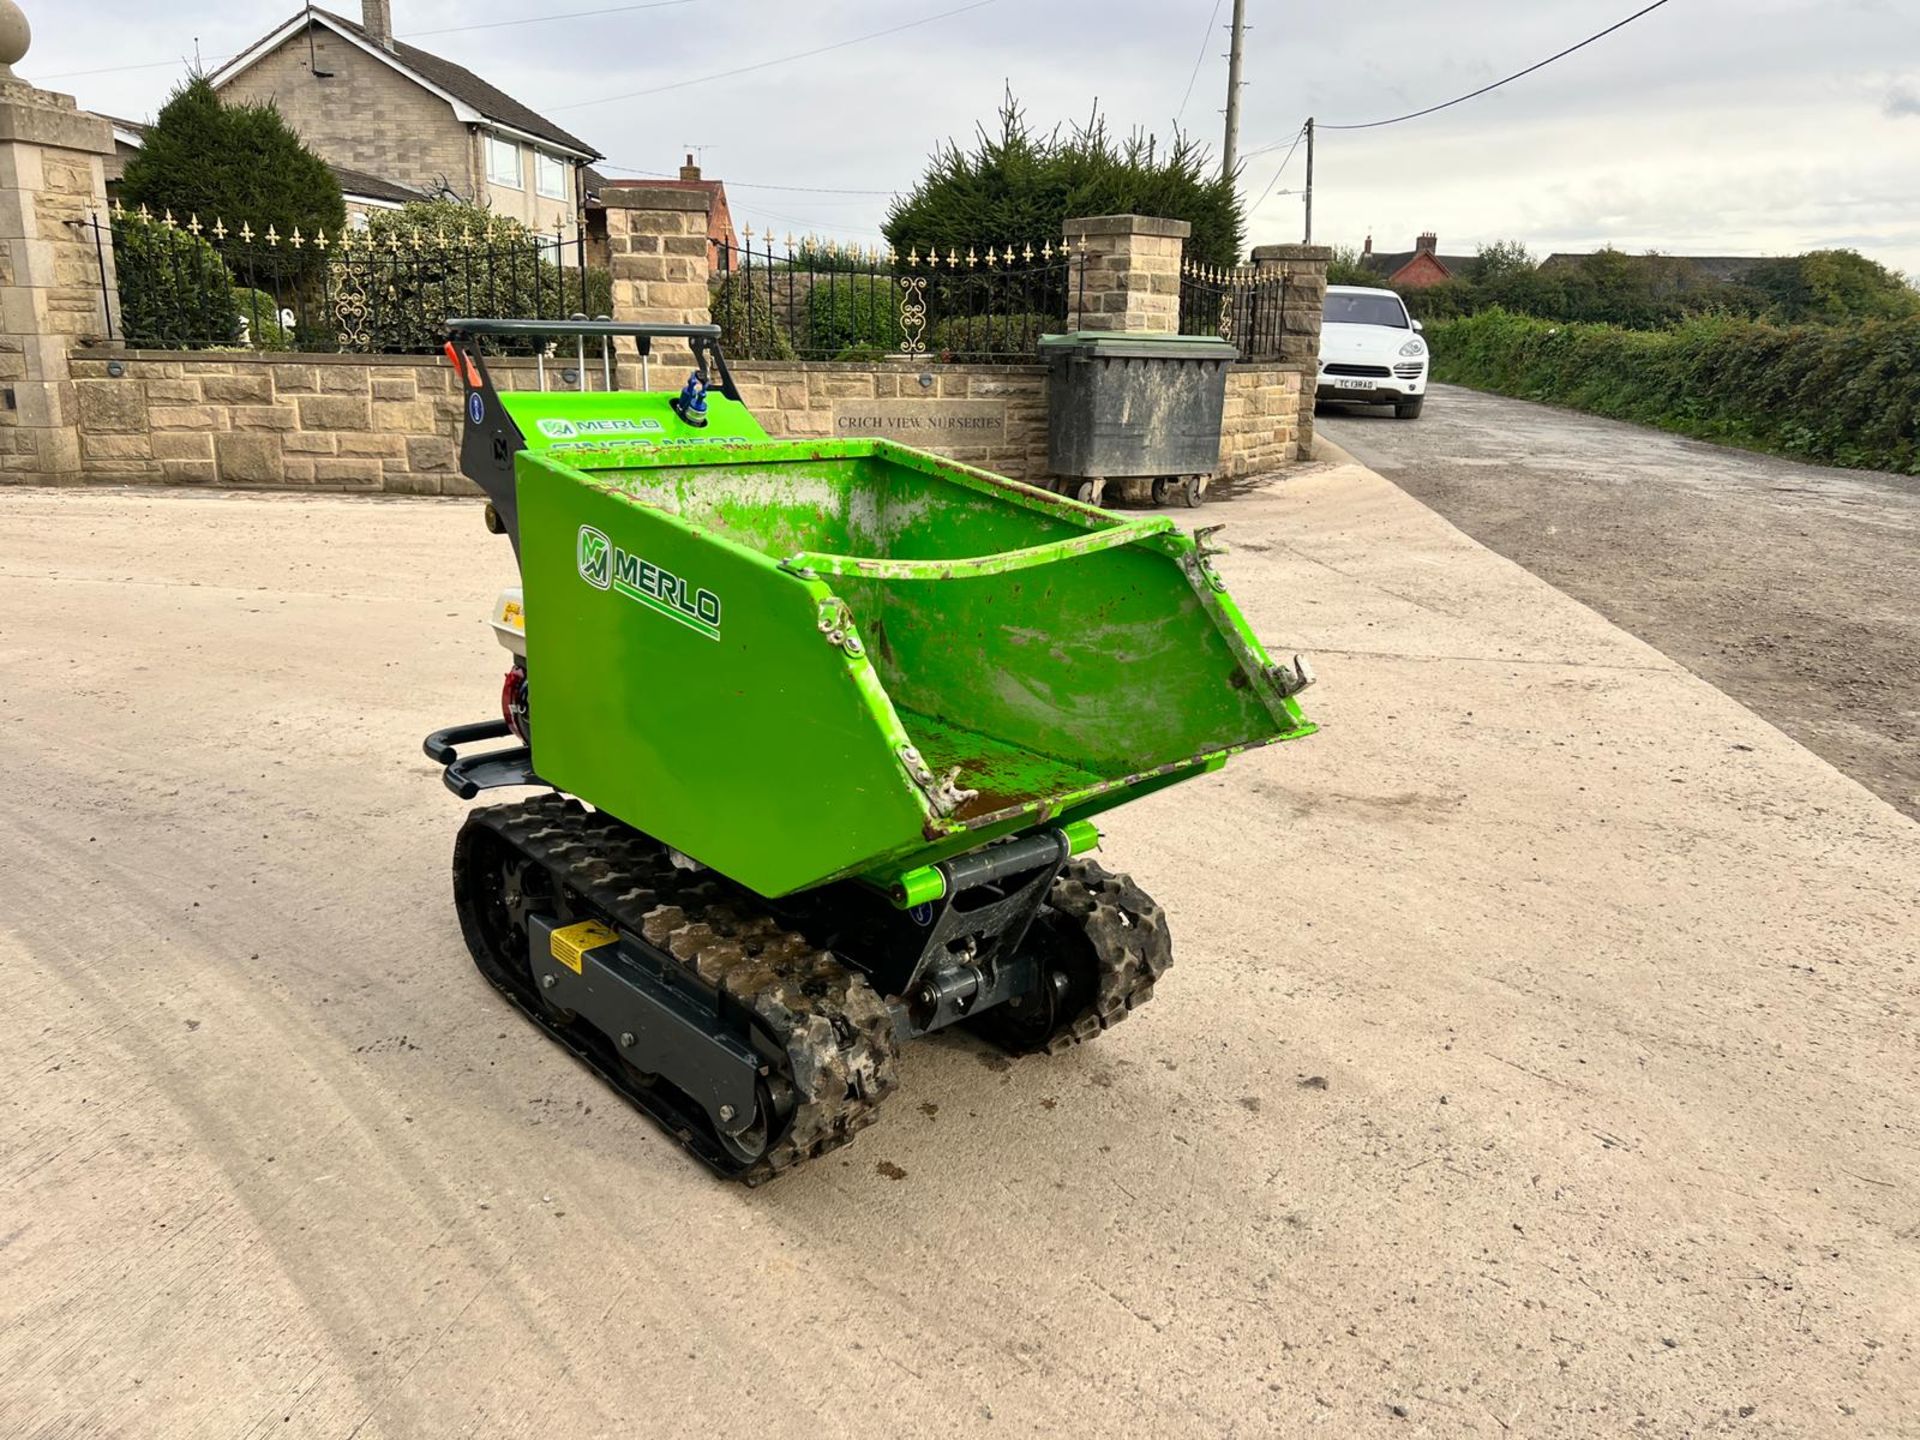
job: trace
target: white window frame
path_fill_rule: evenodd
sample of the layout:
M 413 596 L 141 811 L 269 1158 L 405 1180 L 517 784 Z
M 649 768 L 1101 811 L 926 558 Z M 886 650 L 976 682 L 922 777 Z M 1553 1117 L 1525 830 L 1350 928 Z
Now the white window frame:
M 566 164 L 558 157 L 537 149 L 534 153 L 535 157 L 536 187 L 537 194 L 546 198 L 565 200 L 567 196 Z M 547 179 L 550 168 L 553 179 L 553 188 L 548 188 Z
M 524 189 L 522 148 L 519 143 L 490 131 L 485 134 L 487 178 L 490 184 L 517 190 Z M 507 178 L 498 162 L 501 157 L 509 151 L 513 158 L 511 178 Z

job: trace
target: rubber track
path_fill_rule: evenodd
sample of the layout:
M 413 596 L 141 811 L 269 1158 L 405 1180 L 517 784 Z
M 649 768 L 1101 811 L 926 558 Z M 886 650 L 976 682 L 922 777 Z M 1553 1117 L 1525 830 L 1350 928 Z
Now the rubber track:
M 713 991 L 732 996 L 758 1020 L 787 1058 L 784 1077 L 796 1101 L 789 1122 L 758 1161 L 744 1168 L 720 1155 L 711 1138 L 690 1133 L 682 1111 L 670 1111 L 626 1074 L 609 1042 L 584 1021 L 560 1026 L 541 1006 L 529 980 L 523 991 L 494 982 L 510 1000 L 719 1173 L 753 1186 L 842 1145 L 873 1120 L 877 1105 L 898 1086 L 897 1054 L 891 1012 L 862 976 L 755 908 L 754 898 L 710 874 L 681 871 L 659 843 L 572 800 L 550 795 L 470 812 L 466 826 L 490 830 L 511 848 L 545 869 L 580 914 L 593 916 L 669 955 Z
M 1093 998 L 1081 1012 L 1062 1021 L 1045 1046 L 1052 1055 L 1098 1037 L 1151 997 L 1155 983 L 1172 963 L 1171 939 L 1163 908 L 1126 875 L 1114 874 L 1092 860 L 1074 860 L 1057 877 L 1049 893 L 1048 906 L 1073 921 L 1091 942 L 1097 962 L 1097 982 Z

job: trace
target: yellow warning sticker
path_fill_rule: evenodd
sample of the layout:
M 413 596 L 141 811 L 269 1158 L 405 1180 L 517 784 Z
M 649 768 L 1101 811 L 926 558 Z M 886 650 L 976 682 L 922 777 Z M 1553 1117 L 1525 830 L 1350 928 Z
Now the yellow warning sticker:
M 587 952 L 615 942 L 619 938 L 615 931 L 597 921 L 587 921 L 553 930 L 551 934 L 550 951 L 553 959 L 578 974 L 582 973 L 583 957 Z

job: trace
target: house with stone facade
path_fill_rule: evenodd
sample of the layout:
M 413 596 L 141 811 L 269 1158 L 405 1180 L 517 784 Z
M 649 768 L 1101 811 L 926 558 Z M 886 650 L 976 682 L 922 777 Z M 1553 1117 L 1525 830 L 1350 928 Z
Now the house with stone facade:
M 296 12 L 210 74 L 209 80 L 223 99 L 238 103 L 272 102 L 306 145 L 335 171 L 354 213 L 419 197 L 449 195 L 547 232 L 576 225 L 585 197 L 583 171 L 600 154 L 592 146 L 467 69 L 394 37 L 391 0 L 363 0 L 359 23 L 319 8 Z
M 430 198 L 425 192 L 338 164 L 329 164 L 328 168 L 339 185 L 350 217 L 381 209 L 397 209 L 409 202 Z M 101 116 L 112 124 L 114 153 L 104 159 L 104 172 L 109 198 L 116 197 L 128 163 L 144 145 L 149 125 L 113 116 Z

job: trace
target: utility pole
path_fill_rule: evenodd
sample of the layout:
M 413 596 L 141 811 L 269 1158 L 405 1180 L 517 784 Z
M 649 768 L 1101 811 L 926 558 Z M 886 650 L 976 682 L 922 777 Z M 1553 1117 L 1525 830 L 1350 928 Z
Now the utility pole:
M 1245 0 L 1233 0 L 1228 83 L 1225 117 L 1225 132 L 1222 160 L 1222 175 L 1231 181 L 1235 172 L 1239 125 Z
M 1305 123 L 1305 142 L 1306 146 L 1304 198 L 1305 229 L 1303 243 L 1312 244 L 1313 185 L 1314 165 L 1315 124 L 1314 117 L 1309 117 Z

